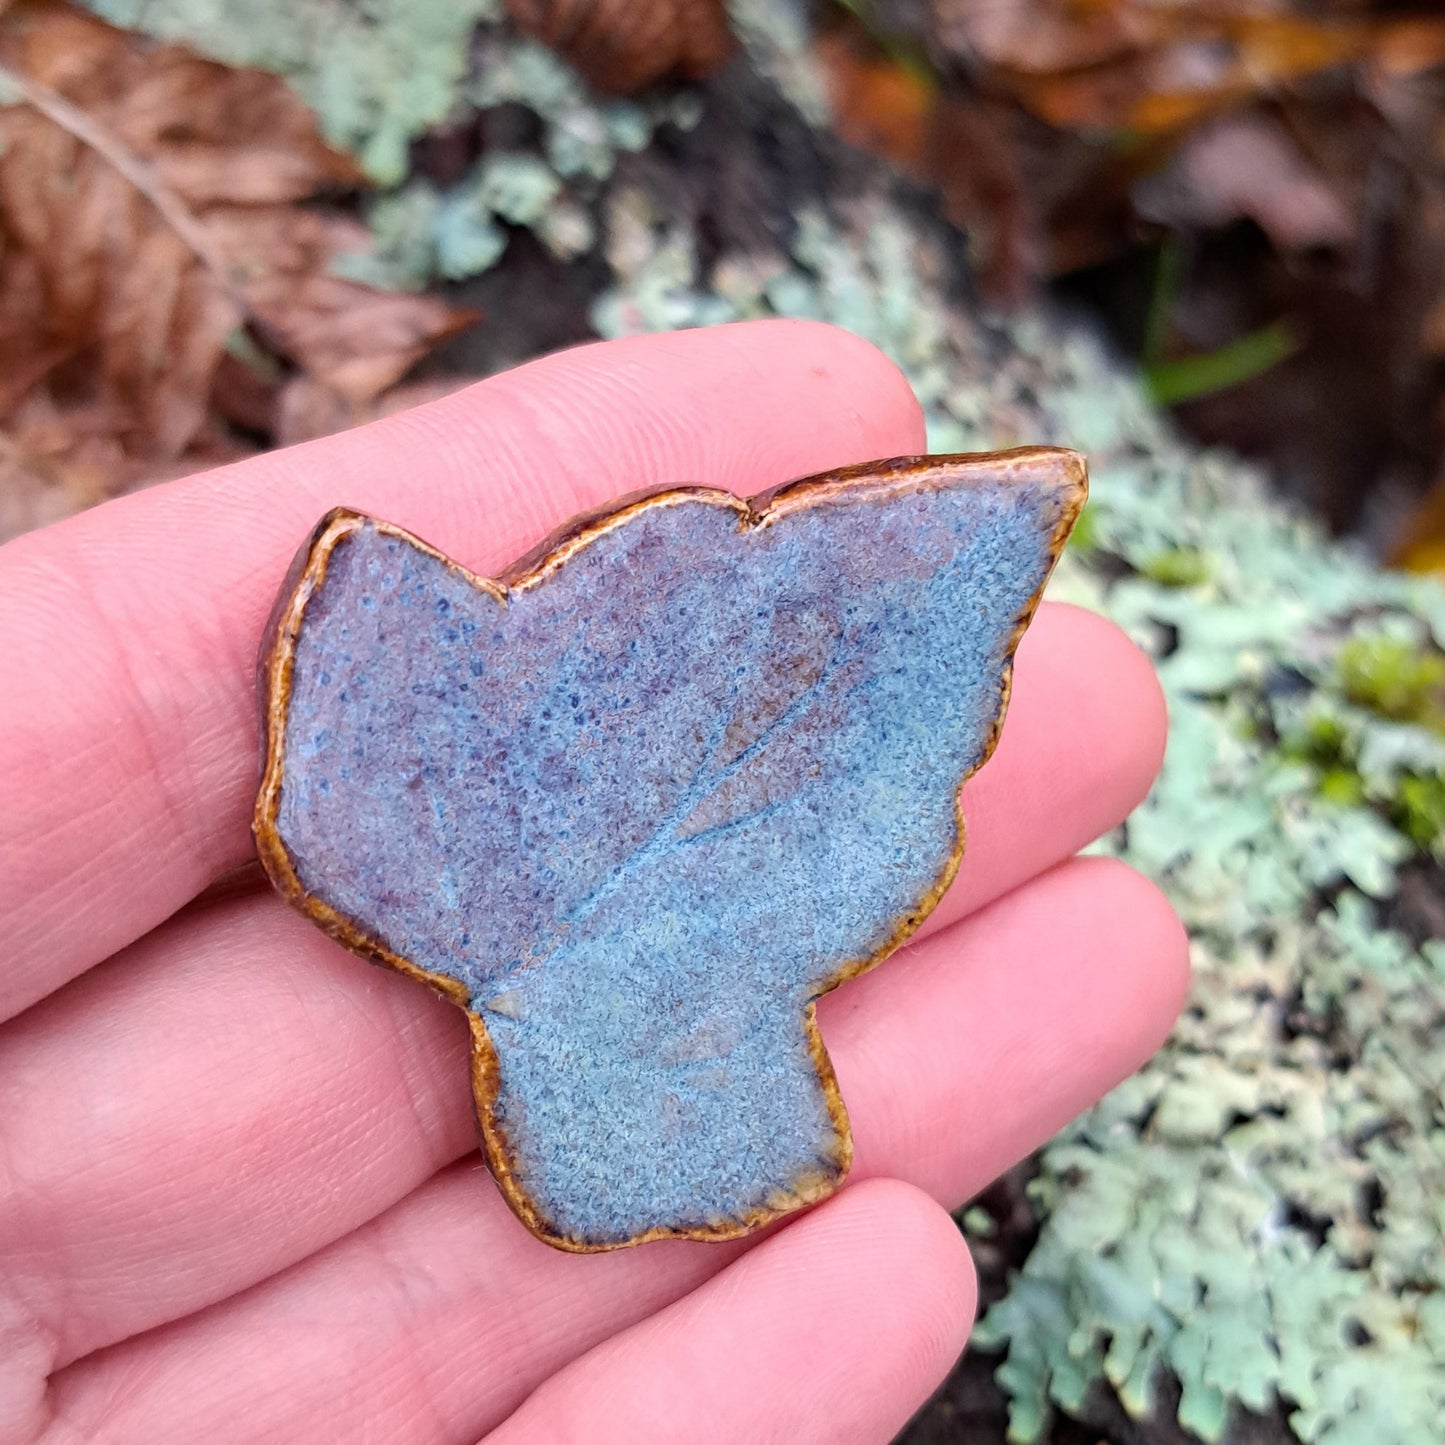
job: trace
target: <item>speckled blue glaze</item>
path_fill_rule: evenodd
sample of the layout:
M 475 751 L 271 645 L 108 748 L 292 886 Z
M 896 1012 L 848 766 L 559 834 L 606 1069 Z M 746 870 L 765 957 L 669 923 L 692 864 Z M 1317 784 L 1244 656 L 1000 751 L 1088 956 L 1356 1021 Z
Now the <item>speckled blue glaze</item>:
M 804 1008 L 850 963 L 878 953 L 947 867 L 957 845 L 956 786 L 986 750 L 999 709 L 1001 679 L 1017 624 L 1053 563 L 1050 547 L 1072 495 L 1045 475 L 900 490 L 865 488 L 748 528 L 720 493 L 648 507 L 593 540 L 550 574 L 500 601 L 412 542 L 366 524 L 338 542 L 297 634 L 276 826 L 302 886 L 420 968 L 464 981 L 501 1064 L 495 1123 L 506 1138 L 515 1179 L 554 1235 L 605 1245 L 657 1228 L 692 1231 L 749 1216 L 803 1179 L 840 1173 L 839 1137 L 804 1032 Z

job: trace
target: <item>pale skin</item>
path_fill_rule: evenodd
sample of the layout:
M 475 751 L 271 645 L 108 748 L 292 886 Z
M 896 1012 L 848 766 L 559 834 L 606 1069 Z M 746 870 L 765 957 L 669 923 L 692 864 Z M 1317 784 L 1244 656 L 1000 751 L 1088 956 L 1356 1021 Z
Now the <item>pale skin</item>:
M 926 449 L 920 409 L 893 365 L 859 339 L 810 323 L 769 322 L 611 343 L 551 357 L 374 426 L 123 499 L 0 548 L 0 937 L 0 1444 L 93 1441 L 666 1442 L 888 1442 L 964 1347 L 976 1303 L 969 1253 L 948 1214 L 1144 1061 L 1168 1032 L 1188 982 L 1183 932 L 1155 886 L 1115 861 L 1071 857 L 1139 802 L 1159 766 L 1166 721 L 1149 664 L 1112 625 L 1079 610 L 1045 604 L 1019 650 L 1013 704 L 995 757 L 964 790 L 969 846 L 958 880 L 911 945 L 821 1003 L 818 1016 L 853 1122 L 858 1159 L 842 1192 L 757 1239 L 722 1245 L 670 1242 L 588 1257 L 549 1250 L 512 1218 L 475 1154 L 463 1014 L 419 985 L 350 957 L 256 883 L 210 888 L 252 855 L 248 824 L 256 777 L 254 650 L 290 555 L 324 511 L 343 503 L 402 524 L 481 573 L 494 573 L 570 514 L 636 488 L 691 480 L 748 494 L 798 474 Z

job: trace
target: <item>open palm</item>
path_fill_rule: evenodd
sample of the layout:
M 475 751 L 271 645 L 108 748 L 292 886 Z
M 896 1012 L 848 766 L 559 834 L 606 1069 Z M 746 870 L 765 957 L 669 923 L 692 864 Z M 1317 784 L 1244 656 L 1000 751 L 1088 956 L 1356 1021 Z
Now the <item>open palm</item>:
M 773 321 L 587 347 L 539 362 L 393 420 L 112 503 L 0 550 L 0 931 L 0 1441 L 376 1441 L 885 1442 L 925 1398 L 961 1348 L 973 1315 L 972 1270 L 946 1209 L 958 1205 L 1136 1066 L 1159 1042 L 1180 1003 L 1187 965 L 1179 927 L 1155 888 L 1118 863 L 1070 856 L 1125 815 L 1151 782 L 1162 747 L 1164 712 L 1146 662 L 1111 625 L 1075 609 L 1045 606 L 1019 651 L 1013 705 L 995 758 L 964 791 L 970 846 L 957 883 L 906 950 L 821 1003 L 818 1018 L 851 1114 L 858 1152 L 850 1186 L 757 1242 L 663 1243 L 597 1257 L 559 1254 L 536 1241 L 513 1219 L 475 1155 L 463 1015 L 419 986 L 347 956 L 246 874 L 212 887 L 247 861 L 257 745 L 252 670 L 265 616 L 294 548 L 320 514 L 340 502 L 395 520 L 484 574 L 495 572 L 567 515 L 638 487 L 691 480 L 743 493 L 852 461 L 924 450 L 920 411 L 897 371 L 863 342 L 821 326 Z

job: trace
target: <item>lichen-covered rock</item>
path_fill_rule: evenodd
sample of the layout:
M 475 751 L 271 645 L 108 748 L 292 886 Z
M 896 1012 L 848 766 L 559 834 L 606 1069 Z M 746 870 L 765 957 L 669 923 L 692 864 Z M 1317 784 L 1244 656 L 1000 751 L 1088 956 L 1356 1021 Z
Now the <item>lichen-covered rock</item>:
M 1104 1420 L 1104 1405 L 1144 1418 L 1177 1394 L 1182 1425 L 1206 1439 L 1294 1437 L 1323 1445 L 1414 1445 L 1438 1437 L 1445 1393 L 1445 848 L 1445 742 L 1428 683 L 1445 639 L 1445 597 L 1434 583 L 1384 574 L 1279 507 L 1249 467 L 1186 445 L 1153 413 L 1130 375 L 1081 328 L 1041 315 L 991 319 L 972 300 L 962 238 L 936 221 L 926 199 L 831 147 L 797 9 L 781 0 L 736 0 L 733 9 L 754 65 L 677 99 L 626 110 L 589 101 L 575 81 L 506 93 L 535 114 L 541 136 L 516 151 L 549 167 L 561 184 L 536 233 L 555 228 L 606 262 L 591 315 L 604 335 L 772 313 L 826 317 L 876 341 L 903 364 L 926 406 L 936 450 L 1057 441 L 1089 453 L 1095 492 L 1053 590 L 1115 617 L 1158 659 L 1174 723 L 1163 775 L 1147 804 L 1107 845 L 1163 883 L 1193 932 L 1197 980 L 1187 1016 L 1156 1060 L 1041 1153 L 1031 1197 L 1043 1229 L 1023 1271 L 983 1322 L 982 1338 L 1004 1353 L 1015 1441 L 1044 1439 L 1052 1407 Z M 475 49 L 434 65 L 459 105 L 528 65 L 557 78 L 553 64 L 488 22 Z M 141 19 L 206 48 L 208 29 L 185 19 L 201 0 L 146 0 Z M 413 275 L 424 276 L 435 233 L 418 223 Z M 463 225 L 452 255 L 492 255 Z M 247 23 L 248 60 L 265 64 L 261 27 Z M 305 51 L 294 6 L 276 22 Z M 318 58 L 302 53 L 291 73 L 319 73 Z M 492 219 L 504 241 L 519 222 Z

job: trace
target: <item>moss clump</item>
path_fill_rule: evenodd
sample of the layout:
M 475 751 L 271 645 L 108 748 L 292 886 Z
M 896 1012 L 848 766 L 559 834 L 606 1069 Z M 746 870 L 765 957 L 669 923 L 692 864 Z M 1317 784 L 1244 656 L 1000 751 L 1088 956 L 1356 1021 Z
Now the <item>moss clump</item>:
M 1076 552 L 1087 552 L 1093 550 L 1098 544 L 1097 510 L 1087 503 L 1076 519 L 1075 525 L 1066 544 Z
M 1401 779 L 1394 815 L 1397 827 L 1420 847 L 1439 853 L 1445 843 L 1445 777 L 1437 773 L 1425 776 L 1410 774 Z
M 1346 807 L 1360 806 L 1366 802 L 1366 796 L 1362 781 L 1356 771 L 1346 767 L 1332 767 L 1321 773 L 1319 781 L 1319 793 L 1323 800 Z
M 1164 587 L 1193 587 L 1207 582 L 1212 573 L 1208 554 L 1194 547 L 1174 547 L 1164 549 L 1143 559 L 1139 569 L 1144 576 Z
M 1445 657 L 1410 636 L 1374 633 L 1347 638 L 1336 651 L 1333 668 L 1320 675 L 1307 710 L 1288 725 L 1280 743 L 1281 755 L 1313 770 L 1320 800 L 1343 807 L 1372 807 L 1418 849 L 1434 854 L 1445 852 L 1445 758 L 1432 740 L 1445 733 L 1438 700 L 1445 677 Z
M 1341 646 L 1337 658 L 1338 677 L 1343 694 L 1352 702 L 1395 720 L 1419 723 L 1445 734 L 1445 657 L 1407 638 L 1383 632 L 1350 638 Z

